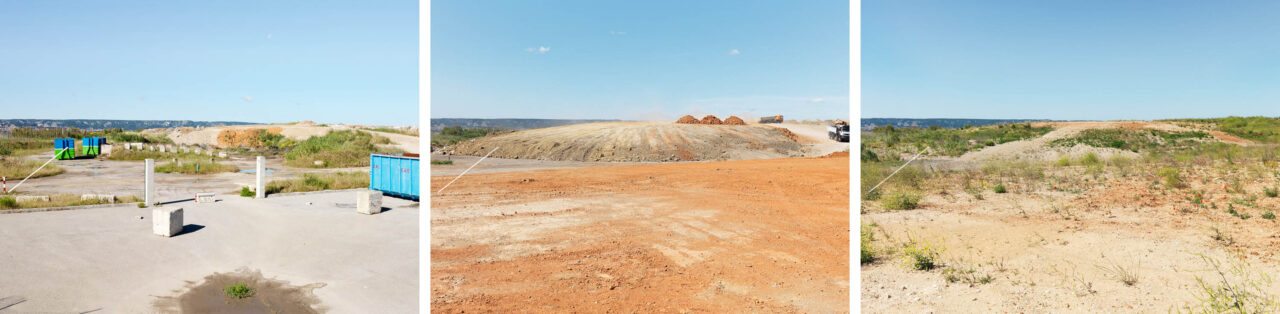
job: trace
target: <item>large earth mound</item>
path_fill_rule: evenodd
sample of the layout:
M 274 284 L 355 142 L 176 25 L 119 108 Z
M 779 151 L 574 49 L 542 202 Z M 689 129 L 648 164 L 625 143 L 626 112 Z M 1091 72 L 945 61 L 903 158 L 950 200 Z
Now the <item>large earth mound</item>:
M 737 126 L 642 122 L 623 122 L 619 123 L 591 123 L 520 131 L 485 137 L 455 144 L 444 151 L 448 154 L 482 156 L 499 147 L 490 157 L 521 159 L 584 161 L 634 162 L 690 161 L 711 160 L 735 160 L 803 156 L 806 147 L 790 138 L 777 128 L 753 125 Z

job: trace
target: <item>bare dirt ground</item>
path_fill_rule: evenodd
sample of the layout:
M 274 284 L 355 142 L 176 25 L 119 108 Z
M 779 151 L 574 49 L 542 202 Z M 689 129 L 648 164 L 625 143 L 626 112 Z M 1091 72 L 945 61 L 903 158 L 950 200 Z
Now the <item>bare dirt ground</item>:
M 432 199 L 432 309 L 441 312 L 602 312 L 643 310 L 647 312 L 798 312 L 827 313 L 848 311 L 848 169 L 848 153 L 828 158 L 801 158 L 600 167 L 479 174 L 466 176 Z M 438 190 L 453 177 L 433 177 L 431 191 Z
M 787 129 L 802 137 L 801 143 L 809 147 L 809 153 L 805 156 L 821 156 L 836 152 L 845 151 L 850 149 L 850 143 L 831 140 L 827 135 L 827 124 L 805 124 L 790 122 L 787 123 L 769 124 L 768 125 Z
M 734 160 L 805 156 L 807 151 L 805 146 L 787 137 L 775 128 L 758 125 L 702 125 L 653 122 L 613 122 L 609 123 L 590 123 L 520 131 L 484 137 L 455 144 L 443 150 L 450 155 L 484 156 L 495 147 L 500 148 L 490 156 L 500 158 L 571 161 L 650 162 L 681 161 Z
M 594 167 L 657 164 L 653 162 L 589 162 L 522 159 L 488 158 L 478 164 L 475 163 L 482 157 L 475 156 L 431 154 L 431 160 L 448 160 L 454 163 L 443 165 L 431 165 L 430 176 L 448 176 L 460 174 L 469 167 L 476 165 L 467 174 L 540 170 Z

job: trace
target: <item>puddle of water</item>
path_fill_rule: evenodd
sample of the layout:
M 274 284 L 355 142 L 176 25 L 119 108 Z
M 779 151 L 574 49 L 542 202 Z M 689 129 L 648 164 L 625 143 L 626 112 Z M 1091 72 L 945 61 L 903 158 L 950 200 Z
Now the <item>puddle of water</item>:
M 256 168 L 249 168 L 245 169 L 242 169 L 238 172 L 242 173 L 246 173 L 251 174 L 256 173 Z M 269 175 L 276 171 L 273 169 L 267 168 L 265 172 Z
M 324 308 L 317 308 L 320 302 L 313 293 L 314 289 L 324 287 L 325 283 L 317 283 L 301 286 L 294 286 L 284 281 L 264 278 L 260 271 L 251 271 L 246 268 L 240 268 L 234 272 L 226 273 L 215 273 L 205 277 L 203 282 L 198 283 L 190 282 L 184 292 L 175 296 L 161 297 L 152 304 L 157 311 L 167 313 L 320 313 Z M 227 296 L 223 289 L 231 285 L 242 283 L 254 290 L 252 296 L 238 299 Z

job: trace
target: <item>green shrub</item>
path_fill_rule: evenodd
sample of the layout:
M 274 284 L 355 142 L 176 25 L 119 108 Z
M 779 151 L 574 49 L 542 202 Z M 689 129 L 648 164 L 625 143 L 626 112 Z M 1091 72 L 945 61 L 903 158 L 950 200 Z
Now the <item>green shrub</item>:
M 860 234 L 861 233 L 860 243 L 861 259 L 861 264 L 867 264 L 875 261 L 876 257 L 876 252 L 872 246 L 872 242 L 874 241 L 874 230 L 872 225 L 865 224 L 861 224 Z
M 913 240 L 905 244 L 902 251 L 908 259 L 908 263 L 913 269 L 925 271 L 934 269 L 939 266 L 937 260 L 941 254 L 940 250 L 936 248 L 931 244 L 919 242 Z
M 245 186 L 240 190 L 240 196 L 245 197 L 252 197 L 256 196 L 254 191 L 252 191 L 249 187 Z
M 1100 164 L 1101 160 L 1094 152 L 1089 152 L 1082 158 L 1081 163 L 1083 165 L 1096 165 Z
M 1269 187 L 1271 188 L 1264 187 L 1264 194 L 1268 197 L 1277 197 L 1279 193 L 1280 195 L 1280 190 L 1276 187 Z
M 1059 158 L 1055 164 L 1058 166 L 1069 166 L 1071 165 L 1071 161 L 1069 157 L 1065 156 L 1064 156 L 1060 158 Z
M 379 147 L 378 145 L 391 143 L 388 138 L 374 135 L 364 132 L 352 130 L 344 130 L 340 131 L 332 131 L 323 136 L 311 137 L 288 150 L 285 154 L 285 164 L 290 166 L 308 168 L 331 168 L 360 167 L 369 165 L 369 155 L 376 153 L 388 153 L 401 152 L 396 149 Z M 314 161 L 321 161 L 321 165 L 316 165 Z
M 250 287 L 243 283 L 235 283 L 237 284 L 230 285 L 224 288 L 223 291 L 228 297 L 239 299 L 250 297 L 255 293 L 254 289 Z
M 268 182 L 266 186 L 266 194 L 287 193 L 315 191 L 348 189 L 368 187 L 370 178 L 369 173 L 359 172 L 338 172 L 334 173 L 310 173 L 302 174 L 301 177 L 284 180 L 280 180 Z
M 453 161 L 451 160 L 433 160 L 432 159 L 431 164 L 436 165 L 449 165 L 453 164 Z
M 1006 193 L 1007 191 L 1006 187 L 1002 184 L 998 184 L 992 188 L 995 193 Z
M 1182 188 L 1186 186 L 1186 185 L 1182 180 L 1180 176 L 1179 170 L 1175 168 L 1168 167 L 1161 170 L 1156 173 L 1162 177 L 1166 186 L 1173 188 Z
M 1275 211 L 1268 210 L 1268 211 L 1262 214 L 1261 217 L 1265 219 L 1271 220 L 1275 220 L 1276 216 L 1274 212 Z
M 145 202 L 139 202 L 138 204 L 137 202 L 137 207 L 140 208 L 145 208 L 146 206 Z
M 921 198 L 921 194 L 910 192 L 895 192 L 885 195 L 880 201 L 882 206 L 887 209 L 896 210 L 908 210 L 917 208 Z

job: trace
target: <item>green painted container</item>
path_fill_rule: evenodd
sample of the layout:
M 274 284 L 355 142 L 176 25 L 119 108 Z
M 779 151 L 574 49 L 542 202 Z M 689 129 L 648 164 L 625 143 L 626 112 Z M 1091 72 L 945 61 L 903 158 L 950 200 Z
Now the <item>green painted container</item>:
M 68 138 L 63 139 L 55 139 L 55 148 L 54 152 L 55 154 L 55 158 L 61 160 L 69 160 L 75 158 L 75 144 L 74 139 Z

